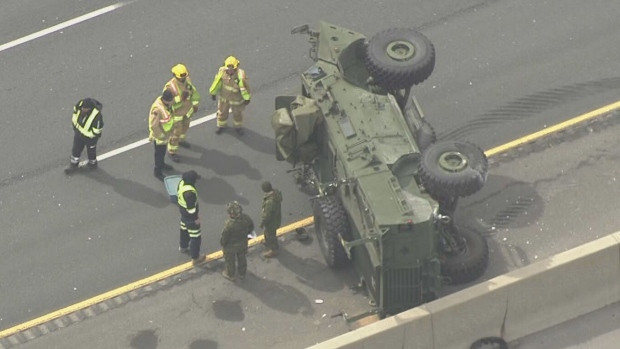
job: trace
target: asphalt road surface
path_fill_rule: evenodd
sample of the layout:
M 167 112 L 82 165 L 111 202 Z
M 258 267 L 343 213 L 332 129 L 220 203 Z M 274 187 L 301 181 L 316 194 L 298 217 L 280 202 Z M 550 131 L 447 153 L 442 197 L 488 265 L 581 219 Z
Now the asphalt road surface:
M 288 223 L 310 215 L 307 197 L 297 191 L 286 172 L 290 165 L 274 161 L 270 119 L 276 94 L 297 94 L 299 86 L 297 75 L 311 65 L 305 38 L 288 34 L 293 26 L 325 20 L 369 35 L 394 26 L 417 27 L 433 41 L 437 50 L 437 65 L 432 77 L 414 90 L 427 117 L 442 138 L 473 140 L 486 149 L 618 100 L 620 87 L 617 19 L 620 11 L 618 1 L 447 1 L 435 4 L 424 1 L 319 1 L 284 4 L 279 1 L 137 1 L 125 2 L 62 0 L 5 0 L 0 3 L 0 46 L 2 71 L 0 105 L 4 106 L 1 120 L 0 217 L 2 224 L 0 239 L 0 324 L 1 330 L 184 262 L 186 257 L 177 253 L 178 212 L 165 195 L 163 185 L 152 176 L 152 148 L 148 144 L 106 159 L 97 173 L 67 177 L 61 171 L 68 161 L 72 137 L 70 122 L 71 107 L 81 98 L 92 95 L 104 103 L 105 129 L 98 148 L 101 155 L 145 138 L 148 108 L 170 76 L 169 68 L 177 62 L 185 63 L 203 99 L 197 118 L 215 112 L 206 88 L 226 55 L 235 54 L 248 73 L 253 91 L 253 101 L 246 111 L 247 134 L 241 138 L 231 133 L 215 136 L 213 120 L 190 129 L 191 150 L 181 150 L 182 162 L 176 170 L 196 169 L 204 178 L 199 184 L 205 253 L 217 250 L 227 202 L 237 199 L 252 216 L 257 218 L 261 200 L 260 182 L 270 180 L 284 192 L 286 203 L 283 214 Z M 101 9 L 109 11 L 14 46 L 7 44 Z
M 358 287 L 353 267 L 334 270 L 325 265 L 311 226 L 310 240 L 298 242 L 293 232 L 280 239 L 281 252 L 276 259 L 260 258 L 261 247 L 250 249 L 248 275 L 245 280 L 232 283 L 219 275 L 224 266 L 220 259 L 203 266 L 183 271 L 140 288 L 98 301 L 91 300 L 77 310 L 59 315 L 19 333 L 0 339 L 1 348 L 124 348 L 145 349 L 168 348 L 210 349 L 241 348 L 303 348 L 334 337 L 377 319 L 372 317 L 350 323 L 344 320 L 371 310 L 366 293 Z M 618 230 L 620 223 L 615 212 L 620 189 L 617 184 L 619 149 L 620 111 L 598 116 L 593 120 L 492 158 L 487 187 L 462 202 L 456 222 L 474 227 L 483 232 L 490 246 L 490 265 L 479 280 L 485 280 L 564 251 L 569 248 Z M 615 306 L 513 342 L 509 348 L 609 348 L 604 343 L 617 343 L 619 332 L 613 319 L 619 308 Z M 441 293 L 448 294 L 470 285 L 447 286 Z

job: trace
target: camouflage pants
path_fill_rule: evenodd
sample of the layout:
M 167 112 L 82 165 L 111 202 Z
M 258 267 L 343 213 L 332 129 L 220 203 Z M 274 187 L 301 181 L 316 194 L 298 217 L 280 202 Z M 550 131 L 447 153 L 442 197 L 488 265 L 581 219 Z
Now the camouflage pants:
M 270 229 L 266 227 L 265 226 L 264 235 L 265 246 L 269 249 L 275 251 L 279 250 L 278 238 L 277 240 L 276 230 L 278 229 Z
M 227 274 L 234 278 L 237 270 L 239 276 L 245 276 L 247 269 L 247 259 L 246 257 L 247 253 L 247 249 L 240 252 L 233 252 L 224 250 L 223 253 L 225 261 L 225 265 Z

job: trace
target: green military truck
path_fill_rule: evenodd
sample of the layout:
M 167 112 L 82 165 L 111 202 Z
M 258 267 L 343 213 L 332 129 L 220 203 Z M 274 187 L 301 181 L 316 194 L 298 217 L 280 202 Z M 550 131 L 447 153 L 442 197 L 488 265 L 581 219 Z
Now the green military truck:
M 359 33 L 321 21 L 317 32 L 305 25 L 295 28 L 292 33 L 308 34 L 311 46 L 310 56 L 315 63 L 301 75 L 301 93 L 296 96 L 280 96 L 276 98 L 276 110 L 272 117 L 272 126 L 276 134 L 276 159 L 294 164 L 292 171 L 300 187 L 312 195 L 316 236 L 327 264 L 335 269 L 352 262 L 375 306 L 373 310 L 385 315 L 397 313 L 437 298 L 442 284 L 469 282 L 480 276 L 488 265 L 488 247 L 485 239 L 475 231 L 456 225 L 452 218 L 459 197 L 470 195 L 481 189 L 486 180 L 488 164 L 483 151 L 471 143 L 459 141 L 437 141 L 434 130 L 424 117 L 417 101 L 411 93 L 411 88 L 427 79 L 435 67 L 435 50 L 431 41 L 414 29 L 388 29 L 369 39 Z

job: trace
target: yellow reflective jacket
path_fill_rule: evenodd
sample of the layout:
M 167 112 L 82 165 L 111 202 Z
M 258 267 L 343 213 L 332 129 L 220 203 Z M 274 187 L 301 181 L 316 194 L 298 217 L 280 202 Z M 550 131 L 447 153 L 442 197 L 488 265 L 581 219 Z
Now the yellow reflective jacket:
M 245 72 L 243 69 L 238 68 L 236 76 L 227 74 L 226 71 L 226 67 L 220 67 L 217 74 L 215 76 L 209 91 L 210 95 L 220 95 L 221 98 L 233 105 L 241 104 L 245 100 L 250 100 L 251 96 L 250 89 Z
M 163 144 L 167 143 L 169 135 L 173 125 L 173 121 L 170 113 L 171 109 L 164 104 L 160 96 L 155 101 L 150 108 L 149 119 L 149 140 L 151 141 L 155 140 L 157 144 Z
M 193 84 L 189 76 L 187 76 L 185 82 L 180 82 L 174 77 L 169 81 L 168 81 L 164 87 L 164 91 L 168 88 L 173 94 L 174 98 L 174 102 L 172 106 L 173 114 L 173 118 L 176 121 L 180 121 L 185 116 L 190 117 L 193 113 L 193 107 L 198 105 L 200 101 L 200 95 Z

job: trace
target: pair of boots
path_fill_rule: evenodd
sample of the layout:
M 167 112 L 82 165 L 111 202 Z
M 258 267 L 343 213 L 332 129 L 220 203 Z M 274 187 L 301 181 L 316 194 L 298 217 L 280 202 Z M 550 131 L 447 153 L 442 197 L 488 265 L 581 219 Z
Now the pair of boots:
M 79 169 L 79 163 L 71 163 L 68 167 L 64 169 L 64 173 L 68 175 L 69 175 L 73 173 Z M 86 166 L 88 170 L 92 170 L 98 168 L 97 160 L 93 162 L 89 161 Z
M 278 253 L 277 250 L 269 249 L 263 253 L 263 257 L 266 258 L 271 258 L 276 257 Z

